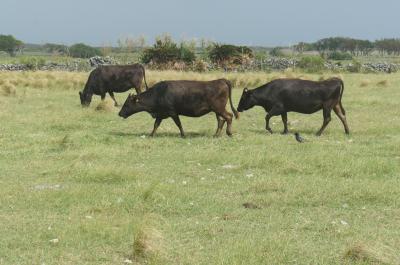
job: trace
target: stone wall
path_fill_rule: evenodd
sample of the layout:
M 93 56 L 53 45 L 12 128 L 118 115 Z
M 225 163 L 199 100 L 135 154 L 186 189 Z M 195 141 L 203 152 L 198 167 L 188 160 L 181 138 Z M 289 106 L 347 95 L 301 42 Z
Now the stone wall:
M 0 64 L 0 71 L 27 71 L 31 70 L 52 71 L 88 71 L 100 65 L 112 65 L 120 63 L 111 57 L 104 57 L 96 56 L 87 60 L 79 59 L 64 64 L 51 62 L 43 65 L 19 64 Z M 296 68 L 299 59 L 273 57 L 267 59 L 255 60 L 248 64 L 239 66 L 232 68 L 227 68 L 221 69 L 227 71 L 249 71 L 272 70 L 277 70 L 282 71 L 289 68 Z M 400 64 L 395 64 L 383 62 L 384 63 L 367 63 L 359 65 L 359 72 L 390 73 L 398 71 L 400 68 Z M 326 61 L 323 66 L 328 70 L 337 71 L 348 71 L 353 72 L 354 66 L 352 63 L 347 63 L 341 64 L 341 63 Z M 218 66 L 207 63 L 205 70 L 213 70 L 218 69 Z M 184 65 L 181 70 L 196 70 L 195 66 Z M 148 68 L 154 68 L 150 64 Z

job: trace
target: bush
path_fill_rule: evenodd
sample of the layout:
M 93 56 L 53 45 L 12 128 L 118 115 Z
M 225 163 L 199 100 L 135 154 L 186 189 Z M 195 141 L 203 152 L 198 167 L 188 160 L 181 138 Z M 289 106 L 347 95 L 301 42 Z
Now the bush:
M 308 72 L 318 72 L 324 69 L 324 62 L 325 62 L 323 58 L 319 56 L 305 56 L 301 58 L 298 63 L 297 66 L 303 69 Z
M 242 59 L 247 58 L 253 58 L 254 56 L 253 51 L 249 48 L 245 46 L 225 45 L 214 44 L 210 49 L 209 53 L 209 57 L 211 61 L 218 64 L 219 65 L 232 63 L 233 64 L 243 64 L 244 60 Z
M 327 58 L 331 60 L 352 60 L 353 58 L 351 54 L 347 52 L 341 52 L 335 51 L 331 53 L 330 53 Z
M 152 62 L 156 64 L 165 64 L 173 62 L 177 62 L 182 61 L 186 63 L 190 63 L 195 61 L 196 57 L 194 51 L 182 43 L 179 47 L 172 39 L 170 36 L 166 36 L 157 39 L 155 44 L 150 48 L 145 49 L 141 57 L 141 61 L 146 64 Z
M 362 64 L 358 61 L 353 59 L 351 63 L 347 66 L 347 70 L 350 72 L 355 73 L 357 73 L 361 71 Z
M 86 45 L 82 43 L 78 43 L 71 46 L 69 49 L 70 56 L 74 57 L 75 58 L 89 58 L 95 56 L 100 56 L 101 54 L 100 50 L 96 48 Z
M 40 57 L 24 57 L 20 59 L 20 63 L 26 65 L 28 69 L 33 70 L 35 70 L 45 65 L 46 62 L 44 58 Z
M 274 48 L 269 52 L 270 56 L 279 57 L 284 57 L 284 54 L 280 48 L 276 47 Z

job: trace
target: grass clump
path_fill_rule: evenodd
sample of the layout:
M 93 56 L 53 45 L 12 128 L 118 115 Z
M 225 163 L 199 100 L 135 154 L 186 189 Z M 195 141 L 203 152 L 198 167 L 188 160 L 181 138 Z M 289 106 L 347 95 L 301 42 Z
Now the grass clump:
M 134 229 L 132 249 L 132 259 L 140 263 L 144 263 L 146 264 L 150 262 L 160 261 L 165 258 L 164 237 L 160 230 L 156 229 L 155 222 L 156 216 L 151 214 L 146 214 L 134 225 Z
M 360 82 L 360 87 L 366 87 L 371 84 L 371 81 L 369 79 L 365 79 Z
M 382 245 L 373 247 L 373 246 L 361 243 L 357 243 L 346 250 L 344 257 L 351 260 L 361 262 L 368 264 L 379 264 L 392 265 L 396 265 L 400 264 L 400 257 L 398 253 L 394 250 L 387 246 Z
M 96 106 L 95 110 L 97 111 L 108 112 L 114 111 L 112 110 L 116 107 L 114 107 L 114 103 L 111 99 L 107 98 L 104 100 L 100 101 L 100 103 Z
M 377 86 L 383 87 L 387 87 L 389 85 L 389 81 L 385 79 L 386 80 L 382 80 L 377 82 Z
M 15 85 L 9 82 L 5 82 L 1 84 L 0 85 L 0 89 L 1 95 L 6 96 L 15 96 L 16 94 L 16 90 Z

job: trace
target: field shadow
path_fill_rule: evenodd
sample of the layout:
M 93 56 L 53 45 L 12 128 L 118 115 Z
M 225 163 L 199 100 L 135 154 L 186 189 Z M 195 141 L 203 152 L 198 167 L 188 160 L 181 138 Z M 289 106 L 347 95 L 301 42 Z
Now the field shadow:
M 181 138 L 179 132 L 175 133 L 171 132 L 158 132 L 154 135 L 156 136 L 151 137 L 149 132 L 128 132 L 116 131 L 112 131 L 108 133 L 113 136 L 124 137 L 136 137 L 156 139 L 157 138 Z M 213 137 L 213 135 L 205 132 L 185 132 L 185 138 L 190 138 Z

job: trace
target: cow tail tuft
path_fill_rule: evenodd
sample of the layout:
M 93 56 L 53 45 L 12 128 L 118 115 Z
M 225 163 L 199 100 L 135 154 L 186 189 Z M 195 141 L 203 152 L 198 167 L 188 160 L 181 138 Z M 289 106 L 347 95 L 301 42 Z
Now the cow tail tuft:
M 233 105 L 232 100 L 232 85 L 230 81 L 225 79 L 225 81 L 229 89 L 229 100 L 231 108 L 232 111 L 236 119 L 239 119 L 239 113 L 235 108 Z
M 340 107 L 342 111 L 343 115 L 347 114 L 346 113 L 344 107 L 343 109 L 342 101 L 342 97 L 344 89 L 344 83 L 340 78 L 341 88 L 341 89 L 339 101 Z

